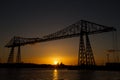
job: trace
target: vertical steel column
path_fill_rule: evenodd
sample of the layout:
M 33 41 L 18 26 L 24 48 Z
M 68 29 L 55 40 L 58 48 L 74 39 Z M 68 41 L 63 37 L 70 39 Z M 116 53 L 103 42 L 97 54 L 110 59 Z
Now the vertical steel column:
M 16 63 L 21 63 L 21 48 L 22 47 L 18 46 L 18 51 L 16 59 Z
M 84 38 L 83 25 L 82 21 L 81 23 L 81 27 L 80 34 L 80 41 L 79 46 L 78 59 L 78 66 L 83 65 L 85 65 L 85 51 Z
M 95 65 L 95 62 L 93 53 L 92 49 L 89 38 L 87 32 L 86 34 L 86 56 L 87 54 L 86 61 L 86 65 L 89 66 Z
M 6 63 L 13 63 L 14 61 L 14 47 L 12 47 L 8 58 L 8 62 Z

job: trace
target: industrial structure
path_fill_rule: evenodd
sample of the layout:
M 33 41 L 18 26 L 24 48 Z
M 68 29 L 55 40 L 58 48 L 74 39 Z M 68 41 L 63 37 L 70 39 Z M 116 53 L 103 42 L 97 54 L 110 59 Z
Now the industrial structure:
M 108 50 L 107 51 L 107 56 L 106 54 L 107 58 L 107 63 L 115 63 L 119 63 L 119 57 L 118 52 L 119 54 L 120 50 L 110 49 Z M 113 61 L 111 62 L 110 59 L 110 55 L 114 55 L 111 57 L 113 57 Z
M 78 64 L 79 66 L 84 65 L 89 66 L 93 65 L 93 66 L 95 65 L 95 61 L 92 49 L 89 38 L 89 35 L 103 33 L 105 32 L 116 31 L 116 29 L 112 27 L 108 27 L 103 25 L 98 24 L 84 20 L 81 20 L 63 29 L 51 34 L 49 34 L 40 38 L 30 38 L 16 37 L 16 36 L 11 39 L 9 43 L 7 43 L 5 47 L 11 48 L 11 49 L 8 59 L 8 63 L 13 63 L 14 61 L 14 51 L 15 47 L 18 47 L 18 51 L 16 59 L 16 63 L 21 63 L 21 54 L 20 50 L 21 46 L 25 46 L 23 45 L 38 43 L 45 42 L 49 41 L 62 39 L 76 37 L 80 37 L 79 49 L 78 56 Z

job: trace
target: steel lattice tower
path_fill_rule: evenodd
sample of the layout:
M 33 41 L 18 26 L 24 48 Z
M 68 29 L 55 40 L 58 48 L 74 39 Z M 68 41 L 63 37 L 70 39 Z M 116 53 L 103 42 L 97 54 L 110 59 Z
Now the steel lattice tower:
M 20 39 L 15 37 L 10 41 L 14 44 L 11 48 L 11 49 L 8 59 L 8 63 L 14 63 L 14 49 L 16 45 L 16 41 L 19 43 L 20 43 Z M 19 45 L 17 45 L 18 47 L 18 52 L 16 58 L 16 63 L 21 63 L 21 49 L 20 51 L 21 46 Z
M 80 35 L 81 33 L 80 38 L 79 50 L 78 55 L 78 64 L 79 66 L 84 65 L 88 66 L 95 65 L 95 62 L 92 50 L 91 46 L 88 35 L 88 32 L 87 29 L 88 31 L 87 27 L 88 29 L 86 22 L 83 22 L 82 20 L 81 24 Z M 86 43 L 86 44 L 85 45 L 85 43 Z

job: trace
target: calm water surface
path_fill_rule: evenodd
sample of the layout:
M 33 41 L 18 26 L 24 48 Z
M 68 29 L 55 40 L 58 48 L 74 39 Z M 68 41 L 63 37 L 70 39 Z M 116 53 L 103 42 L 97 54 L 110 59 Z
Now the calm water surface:
M 6 69 L 2 68 L 1 70 L 0 68 L 0 80 L 120 80 L 120 72 L 114 71 L 87 71 L 71 70 L 58 70 L 56 69 L 52 70 L 38 69 L 34 68 L 22 69 Z

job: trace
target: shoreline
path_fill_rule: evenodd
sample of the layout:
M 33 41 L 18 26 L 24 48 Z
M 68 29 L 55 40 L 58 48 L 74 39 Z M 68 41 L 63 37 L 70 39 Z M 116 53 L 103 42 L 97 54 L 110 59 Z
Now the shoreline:
M 0 68 L 33 68 L 48 69 L 59 69 L 57 70 L 61 69 L 74 70 L 94 70 L 98 71 L 96 70 L 103 71 L 120 71 L 120 64 L 116 65 L 107 64 L 104 66 L 82 66 L 68 65 L 58 65 L 44 64 L 39 64 L 25 63 L 11 63 L 13 64 L 7 63 L 0 63 Z

